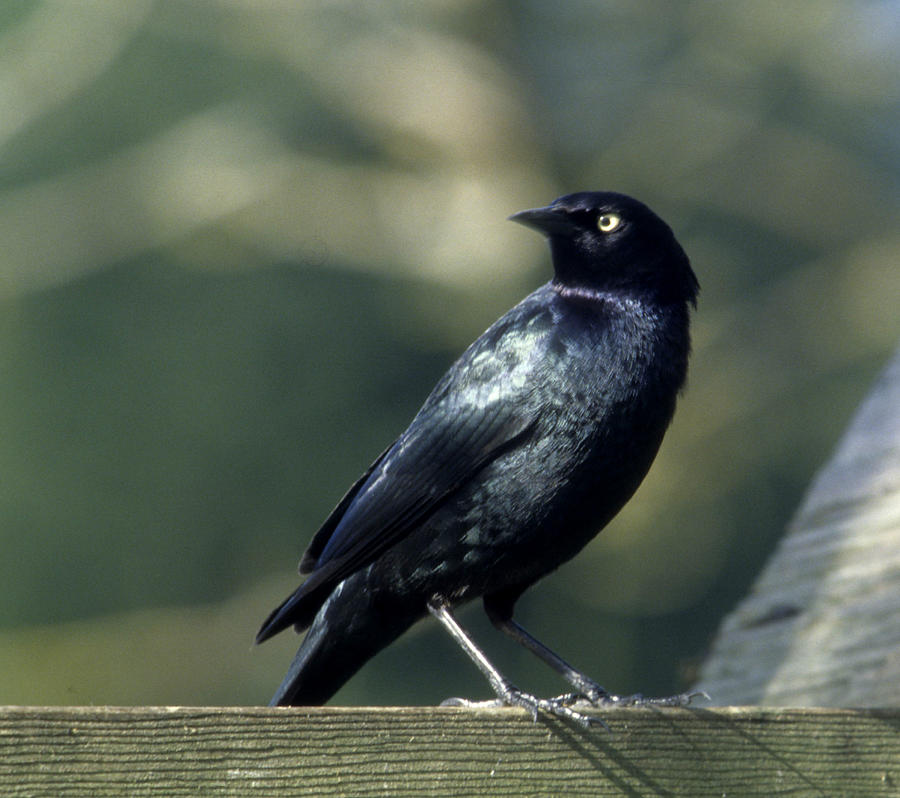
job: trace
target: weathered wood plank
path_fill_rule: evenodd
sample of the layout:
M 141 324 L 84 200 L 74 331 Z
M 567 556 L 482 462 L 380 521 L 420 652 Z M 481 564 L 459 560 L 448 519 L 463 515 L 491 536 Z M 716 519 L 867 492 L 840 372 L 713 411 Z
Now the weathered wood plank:
M 703 666 L 697 688 L 706 691 L 719 703 L 807 706 L 897 706 L 900 702 L 900 626 L 897 616 L 900 605 L 900 347 L 859 410 L 829 462 L 816 477 L 789 530 L 749 594 L 724 622 L 709 657 Z
M 611 796 L 895 796 L 900 794 L 900 710 L 680 709 L 671 710 L 621 709 L 603 714 L 611 730 L 586 730 L 543 716 L 536 722 L 518 709 L 467 710 L 450 708 L 40 708 L 0 707 L 0 795 L 17 797 L 194 796 L 537 796 L 582 795 Z

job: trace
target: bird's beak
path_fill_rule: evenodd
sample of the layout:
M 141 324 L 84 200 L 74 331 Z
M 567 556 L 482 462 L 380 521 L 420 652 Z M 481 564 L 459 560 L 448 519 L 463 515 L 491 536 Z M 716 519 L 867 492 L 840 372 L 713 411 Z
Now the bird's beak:
M 570 233 L 575 226 L 567 212 L 562 209 L 549 206 L 522 211 L 511 215 L 509 219 L 542 232 L 546 235 L 563 234 Z

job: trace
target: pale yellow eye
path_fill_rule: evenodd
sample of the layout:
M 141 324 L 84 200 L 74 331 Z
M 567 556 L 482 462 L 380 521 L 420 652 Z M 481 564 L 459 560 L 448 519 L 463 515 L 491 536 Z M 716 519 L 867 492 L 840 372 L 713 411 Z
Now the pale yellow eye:
M 619 215 L 612 213 L 606 213 L 600 215 L 597 220 L 597 226 L 600 231 L 604 233 L 609 233 L 615 231 L 621 224 L 622 220 Z

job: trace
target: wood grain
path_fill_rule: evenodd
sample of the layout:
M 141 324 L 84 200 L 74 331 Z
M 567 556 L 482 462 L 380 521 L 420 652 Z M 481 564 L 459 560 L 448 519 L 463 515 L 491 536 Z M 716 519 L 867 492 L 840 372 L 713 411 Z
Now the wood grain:
M 0 707 L 0 796 L 75 796 L 343 796 L 689 796 L 895 796 L 900 794 L 900 710 L 676 709 L 620 709 L 603 713 L 610 730 L 584 730 L 554 718 L 532 719 L 521 710 L 434 708 L 98 708 Z

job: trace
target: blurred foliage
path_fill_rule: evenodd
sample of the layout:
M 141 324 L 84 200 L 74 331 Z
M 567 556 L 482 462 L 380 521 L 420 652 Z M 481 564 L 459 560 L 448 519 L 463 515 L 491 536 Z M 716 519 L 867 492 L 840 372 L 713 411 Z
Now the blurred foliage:
M 8 2 L 0 13 L 0 703 L 264 703 L 298 643 L 289 633 L 257 650 L 249 645 L 259 621 L 297 582 L 294 566 L 310 536 L 346 487 L 407 422 L 444 368 L 494 318 L 550 275 L 547 252 L 539 238 L 503 221 L 508 214 L 578 189 L 614 189 L 637 195 L 673 224 L 703 285 L 689 388 L 651 475 L 622 515 L 580 556 L 524 597 L 520 620 L 614 691 L 668 692 L 686 683 L 722 616 L 744 592 L 900 332 L 898 19 L 894 3 L 873 1 L 511 3 L 485 0 L 259 3 L 251 0 Z M 451 694 L 485 696 L 487 687 L 441 630 L 420 624 L 352 680 L 337 700 L 361 704 L 435 702 Z M 475 606 L 463 615 L 494 658 L 524 687 L 559 693 L 554 676 L 493 633 Z

